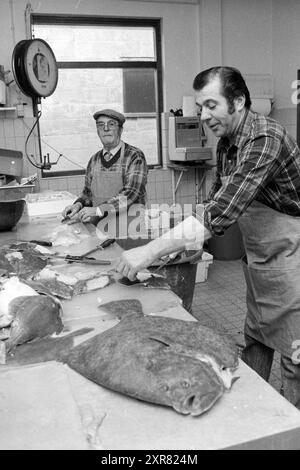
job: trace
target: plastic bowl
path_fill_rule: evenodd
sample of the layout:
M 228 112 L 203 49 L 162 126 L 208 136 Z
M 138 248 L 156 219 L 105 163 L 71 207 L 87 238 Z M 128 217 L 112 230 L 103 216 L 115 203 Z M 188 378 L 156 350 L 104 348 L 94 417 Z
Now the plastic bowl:
M 23 214 L 26 203 L 25 199 L 16 198 L 10 200 L 4 197 L 0 202 L 0 231 L 6 231 L 10 230 L 15 227 L 18 222 Z

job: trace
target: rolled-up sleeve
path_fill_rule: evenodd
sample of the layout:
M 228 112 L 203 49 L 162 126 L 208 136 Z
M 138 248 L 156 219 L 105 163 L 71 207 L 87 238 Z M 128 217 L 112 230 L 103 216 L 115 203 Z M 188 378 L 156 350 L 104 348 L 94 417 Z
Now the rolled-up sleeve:
M 92 174 L 95 163 L 94 162 L 95 158 L 95 154 L 89 161 L 87 167 L 85 175 L 85 179 L 84 186 L 83 190 L 80 196 L 76 199 L 74 203 L 79 202 L 81 203 L 83 207 L 88 206 L 89 207 L 93 205 L 92 198 L 91 186 L 92 178 Z

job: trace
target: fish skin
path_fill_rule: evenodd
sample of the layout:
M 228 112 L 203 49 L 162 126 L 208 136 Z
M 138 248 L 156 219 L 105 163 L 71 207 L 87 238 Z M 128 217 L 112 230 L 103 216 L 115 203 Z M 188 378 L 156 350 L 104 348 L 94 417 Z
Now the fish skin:
M 37 256 L 31 252 L 35 252 L 33 248 L 29 248 L 24 251 L 21 248 L 19 252 L 17 249 L 2 248 L 0 251 L 0 268 L 6 271 L 11 274 L 11 272 L 22 278 L 29 278 L 33 276 L 43 269 L 47 265 L 47 261 L 42 257 Z M 16 258 L 8 258 L 6 257 L 14 253 L 20 253 L 21 257 L 20 259 Z
M 54 278 L 55 279 L 44 280 L 42 279 L 38 281 L 32 280 L 24 280 L 23 282 L 31 287 L 40 294 L 53 295 L 61 299 L 69 300 L 72 298 L 74 291 L 73 287 L 66 284 Z
M 56 333 L 57 334 L 61 332 L 63 328 L 63 324 L 61 318 L 61 304 L 52 297 L 43 295 L 38 295 L 36 296 L 21 296 L 14 299 L 10 304 L 10 310 L 11 314 L 14 318 L 11 325 L 10 338 L 6 341 L 7 351 L 9 352 L 13 350 L 17 345 L 21 344 Z
M 185 321 L 162 317 L 128 315 L 117 325 L 106 331 L 95 336 L 73 348 L 65 359 L 66 363 L 76 371 L 97 384 L 140 400 L 171 407 L 179 413 L 198 416 L 210 409 L 221 397 L 225 390 L 224 385 L 210 364 L 197 359 L 197 354 L 211 355 L 221 368 L 226 367 L 234 370 L 238 364 L 238 357 L 236 349 L 230 341 L 196 322 Z M 164 341 L 170 341 L 171 346 Z
M 34 340 L 34 341 L 22 344 L 15 348 L 12 355 L 8 354 L 7 359 L 7 365 L 26 365 L 56 360 L 56 361 L 60 361 L 68 355 L 70 350 L 74 347 L 74 341 L 81 336 L 85 335 L 93 331 L 93 328 L 82 328 L 64 336 L 48 337 Z
M 125 317 L 129 315 L 129 314 L 137 316 L 143 316 L 143 308 L 141 302 L 137 299 L 125 299 L 121 301 L 113 301 L 98 305 L 98 308 L 112 315 L 113 318 L 117 318 L 120 320 Z
M 159 388 L 165 391 L 167 400 L 165 404 L 170 405 L 178 412 L 182 414 L 188 414 L 192 416 L 197 416 L 207 411 L 220 399 L 224 392 L 224 387 L 222 383 L 218 378 L 209 365 L 189 357 L 188 364 L 185 356 L 169 351 L 163 350 L 160 354 L 156 355 L 155 359 L 148 370 L 157 377 Z
M 140 316 L 133 319 L 128 316 L 123 323 L 122 330 L 129 331 L 132 329 L 140 330 L 149 337 L 159 337 L 167 343 L 176 343 L 183 346 L 193 348 L 196 352 L 205 354 L 209 352 L 221 367 L 230 367 L 235 368 L 238 364 L 238 350 L 230 339 L 195 321 L 188 321 L 151 315 L 152 316 Z

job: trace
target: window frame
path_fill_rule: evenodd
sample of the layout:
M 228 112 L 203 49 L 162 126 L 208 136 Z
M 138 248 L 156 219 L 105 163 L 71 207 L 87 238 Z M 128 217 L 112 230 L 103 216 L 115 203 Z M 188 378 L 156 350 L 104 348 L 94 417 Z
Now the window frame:
M 152 27 L 155 32 L 156 61 L 79 61 L 57 61 L 58 69 L 85 68 L 120 68 L 124 69 L 133 68 L 151 68 L 156 70 L 156 81 L 157 87 L 156 91 L 157 117 L 157 142 L 158 160 L 156 164 L 148 164 L 148 169 L 162 167 L 162 138 L 161 121 L 160 117 L 163 110 L 163 93 L 162 70 L 161 18 L 124 17 L 112 16 L 76 15 L 66 15 L 44 14 L 32 13 L 30 17 L 30 23 L 31 37 L 34 37 L 34 25 L 66 25 L 105 26 L 121 26 Z M 42 178 L 46 178 L 81 175 L 85 174 L 85 170 L 80 170 L 51 171 L 51 173 L 46 173 L 42 170 L 41 174 Z M 126 117 L 146 117 L 151 116 L 155 113 L 124 113 Z M 38 134 L 40 157 L 41 162 L 42 160 L 41 141 L 40 128 L 38 124 Z

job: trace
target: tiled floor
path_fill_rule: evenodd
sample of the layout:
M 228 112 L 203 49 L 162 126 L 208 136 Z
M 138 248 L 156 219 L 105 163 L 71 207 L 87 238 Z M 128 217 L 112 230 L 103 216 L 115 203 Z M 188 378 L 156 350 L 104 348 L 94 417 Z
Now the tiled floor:
M 223 333 L 228 334 L 233 337 L 241 352 L 244 343 L 243 332 L 243 328 L 246 311 L 245 293 L 246 289 L 241 263 L 241 261 L 222 261 L 214 260 L 208 271 L 208 277 L 206 281 L 201 283 L 197 283 L 195 287 L 192 310 L 192 313 L 203 325 L 211 327 Z M 279 392 L 281 387 L 279 356 L 275 353 L 274 361 L 270 379 L 270 384 Z

